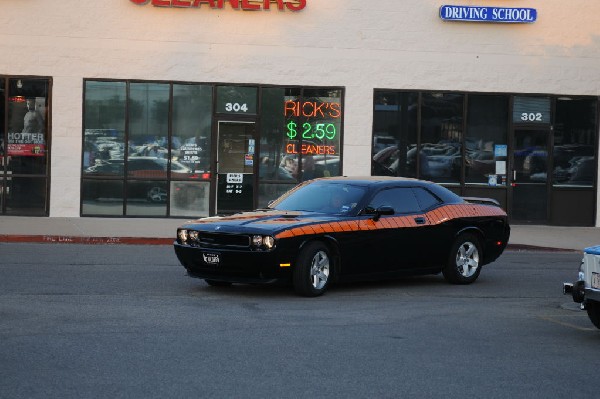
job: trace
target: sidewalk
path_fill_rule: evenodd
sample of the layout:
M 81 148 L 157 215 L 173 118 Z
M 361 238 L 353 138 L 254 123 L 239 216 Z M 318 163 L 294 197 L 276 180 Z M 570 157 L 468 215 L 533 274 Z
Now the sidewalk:
M 102 218 L 22 217 L 0 216 L 0 242 L 72 243 L 89 244 L 129 244 L 152 245 L 171 245 L 175 238 L 177 227 L 187 221 L 183 219 L 115 218 Z M 591 246 L 600 245 L 600 228 L 586 227 L 569 227 L 522 225 L 512 225 L 509 243 L 509 249 L 528 249 L 569 250 L 580 251 L 584 248 Z

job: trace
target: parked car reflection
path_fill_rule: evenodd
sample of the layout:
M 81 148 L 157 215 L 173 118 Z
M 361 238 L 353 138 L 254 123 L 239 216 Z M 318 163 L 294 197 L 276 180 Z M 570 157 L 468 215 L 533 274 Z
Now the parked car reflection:
M 129 157 L 127 161 L 128 180 L 126 186 L 128 200 L 141 200 L 156 203 L 167 202 L 167 168 L 170 163 L 166 159 L 151 157 Z M 117 180 L 103 180 L 95 185 L 91 180 L 87 192 L 87 199 L 123 199 L 123 180 Z M 122 159 L 113 159 L 115 160 L 102 161 L 84 170 L 87 175 L 106 176 L 123 176 L 125 163 Z M 171 174 L 180 174 L 187 177 L 191 174 L 191 170 L 177 161 L 170 161 Z M 163 180 L 150 180 L 152 179 L 165 179 Z

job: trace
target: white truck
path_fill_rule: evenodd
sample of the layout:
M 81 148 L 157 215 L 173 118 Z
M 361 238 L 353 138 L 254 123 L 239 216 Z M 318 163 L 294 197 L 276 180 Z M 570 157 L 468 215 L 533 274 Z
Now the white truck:
M 573 283 L 563 283 L 563 293 L 572 295 L 574 302 L 580 303 L 582 310 L 586 310 L 591 321 L 596 327 L 600 329 L 600 245 L 591 247 L 584 249 L 584 254 L 579 271 L 577 281 Z

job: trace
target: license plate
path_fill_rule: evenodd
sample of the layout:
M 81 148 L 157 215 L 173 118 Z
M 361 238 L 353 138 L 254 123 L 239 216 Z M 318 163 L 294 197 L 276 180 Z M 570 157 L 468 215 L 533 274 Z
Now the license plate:
M 600 273 L 592 273 L 591 283 L 591 287 L 595 289 L 600 289 Z
M 220 261 L 220 256 L 219 254 L 211 253 L 203 253 L 203 259 L 205 263 L 211 265 L 215 266 L 219 265 Z

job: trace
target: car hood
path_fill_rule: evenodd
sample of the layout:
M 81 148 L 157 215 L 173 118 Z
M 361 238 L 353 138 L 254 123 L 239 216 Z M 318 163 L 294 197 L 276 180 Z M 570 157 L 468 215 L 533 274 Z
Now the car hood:
M 268 210 L 270 211 L 263 211 L 245 212 L 227 216 L 209 217 L 187 222 L 180 227 L 194 230 L 225 233 L 238 233 L 275 234 L 288 229 L 317 223 L 328 222 L 341 219 L 348 220 L 348 217 L 310 212 L 287 211 Z

